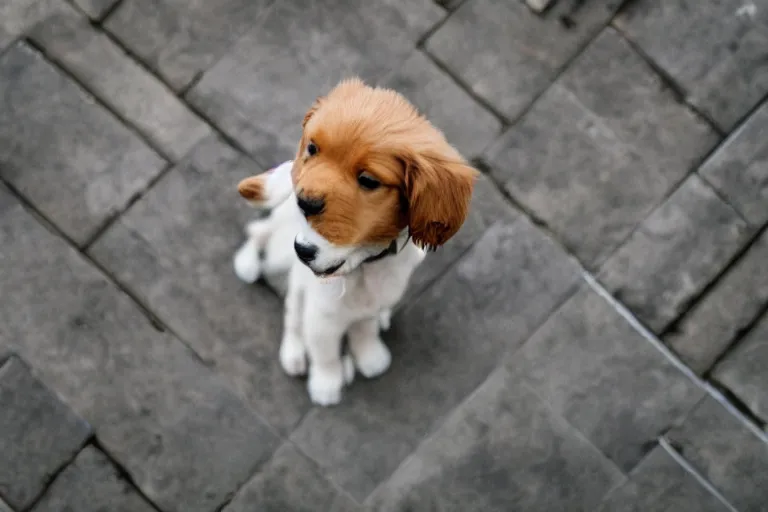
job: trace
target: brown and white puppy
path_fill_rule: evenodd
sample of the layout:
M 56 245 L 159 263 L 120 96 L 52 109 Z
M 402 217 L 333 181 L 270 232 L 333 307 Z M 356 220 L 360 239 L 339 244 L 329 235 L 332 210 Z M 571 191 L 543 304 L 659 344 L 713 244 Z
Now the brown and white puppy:
M 369 87 L 358 79 L 343 81 L 326 96 L 318 98 L 303 120 L 303 131 L 296 158 L 267 173 L 245 179 L 239 185 L 240 194 L 256 206 L 274 208 L 268 217 L 248 225 L 248 240 L 235 256 L 235 271 L 244 281 L 253 282 L 263 273 L 289 272 L 284 332 L 280 355 L 282 365 L 291 376 L 306 373 L 309 354 L 309 393 L 315 403 L 327 405 L 339 402 L 344 381 L 352 380 L 340 357 L 341 338 L 347 333 L 355 367 L 366 377 L 378 376 L 389 367 L 390 353 L 379 337 L 380 322 L 387 325 L 389 311 L 403 295 L 412 272 L 424 258 L 424 249 L 435 249 L 449 240 L 460 228 L 468 215 L 476 172 L 434 127 L 401 95 L 392 90 Z

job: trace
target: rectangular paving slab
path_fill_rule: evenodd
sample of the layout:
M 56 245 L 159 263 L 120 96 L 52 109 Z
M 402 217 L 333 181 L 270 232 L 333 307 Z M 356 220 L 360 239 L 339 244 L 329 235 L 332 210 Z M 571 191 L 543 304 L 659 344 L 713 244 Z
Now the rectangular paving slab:
M 560 1 L 543 17 L 535 14 L 521 1 L 470 0 L 463 3 L 427 41 L 425 48 L 477 95 L 492 105 L 509 119 L 515 119 L 549 86 L 556 76 L 589 40 L 593 38 L 608 21 L 619 6 L 620 1 L 597 1 L 585 2 L 583 8 L 579 10 L 576 23 L 570 28 L 563 27 L 559 17 L 569 11 L 569 2 Z
M 176 90 L 183 88 L 222 57 L 228 48 L 265 13 L 274 0 L 219 0 L 215 2 L 178 0 L 124 0 L 106 19 L 104 27 Z
M 68 10 L 68 6 L 59 0 L 4 0 L 0 6 L 0 53 L 20 36 L 37 23 L 44 20 L 51 15 L 55 13 Z
M 291 437 L 301 450 L 317 461 L 328 476 L 361 501 L 387 477 L 426 434 L 493 371 L 504 353 L 518 347 L 573 290 L 579 278 L 579 266 L 526 219 L 521 218 L 511 223 L 495 223 L 466 255 L 423 294 L 394 317 L 392 329 L 383 336 L 393 354 L 392 365 L 386 374 L 371 382 L 357 381 L 347 390 L 340 407 L 312 410 Z
M 30 31 L 28 36 L 45 49 L 46 54 L 75 76 L 81 83 L 108 105 L 117 115 L 126 120 L 139 131 L 164 155 L 176 161 L 212 130 L 187 108 L 164 84 L 134 61 L 107 36 L 92 26 L 85 18 L 72 11 L 50 17 Z
M 768 508 L 768 440 L 764 432 L 759 432 L 745 423 L 730 410 L 710 396 L 699 404 L 680 426 L 673 429 L 667 434 L 671 443 L 694 468 L 715 487 L 736 510 L 762 512 Z
M 700 175 L 715 187 L 753 225 L 760 226 L 768 222 L 768 135 L 768 102 L 765 102 L 745 123 L 732 133 L 724 143 L 701 167 L 699 171 Z
M 84 244 L 115 213 L 123 208 L 132 196 L 143 189 L 166 165 L 165 161 L 69 78 L 45 60 L 39 53 L 23 43 L 17 43 L 0 57 L 0 76 L 4 77 L 3 94 L 0 98 L 0 176 L 18 190 L 49 219 L 78 244 Z
M 208 71 L 187 95 L 188 99 L 227 133 L 238 141 L 264 165 L 272 166 L 294 156 L 301 131 L 301 120 L 316 98 L 326 93 L 342 79 L 355 75 L 372 82 L 398 68 L 413 51 L 417 40 L 444 16 L 444 11 L 429 0 L 373 2 L 349 2 L 345 0 L 330 0 L 322 2 L 306 2 L 302 0 L 284 0 L 275 3 L 266 16 L 258 19 L 232 49 Z
M 704 391 L 669 360 L 608 301 L 585 283 L 579 291 L 545 322 L 520 350 L 507 355 L 507 367 L 525 382 L 560 415 L 575 427 L 621 469 L 628 473 L 647 453 L 647 444 L 655 439 L 658 434 L 685 417 L 686 413 L 704 396 Z
M 286 442 L 275 453 L 268 463 L 260 467 L 252 479 L 241 488 L 222 512 L 252 512 L 256 510 L 260 512 L 313 512 L 317 511 L 350 512 L 361 510 L 360 506 L 338 489 L 325 478 L 313 462 L 297 450 L 290 442 Z
M 4 190 L 0 189 L 0 244 L 3 260 L 0 270 L 0 290 L 13 290 L 13 301 L 3 301 L 0 307 L 0 347 L 13 350 L 33 366 L 41 378 L 92 425 L 100 443 L 124 468 L 144 494 L 165 512 L 209 512 L 222 504 L 279 445 L 272 431 L 175 337 L 159 330 L 123 292 L 60 238 L 54 236 Z
M 30 368 L 17 357 L 12 357 L 0 366 L 0 455 L 0 497 L 19 510 L 27 509 L 42 492 L 52 476 L 73 458 L 91 434 L 90 426 L 32 374 Z
M 711 368 L 718 358 L 750 325 L 768 303 L 768 230 L 756 239 L 745 253 L 734 263 L 705 296 L 683 315 L 664 336 L 664 340 L 690 368 L 699 374 L 703 374 Z
M 605 30 L 585 51 L 519 122 L 488 150 L 487 158 L 493 175 L 511 195 L 551 229 L 588 269 L 596 269 L 629 235 L 635 227 L 695 165 L 717 140 L 716 134 L 677 102 L 671 93 L 662 89 L 661 81 L 651 68 L 613 30 Z
M 733 512 L 733 509 L 723 502 L 675 460 L 667 450 L 657 445 L 630 474 L 628 481 L 612 491 L 597 510 L 601 512 L 680 512 L 684 511 L 711 512 Z
M 438 510 L 476 512 L 494 510 L 523 510 L 529 512 L 593 510 L 603 495 L 623 480 L 622 473 L 566 422 L 559 417 L 526 386 L 503 369 L 499 369 L 450 415 L 444 424 L 427 440 L 418 449 L 369 500 L 372 509 L 383 511 Z
M 765 49 L 768 45 L 768 10 L 764 1 L 722 0 L 649 0 L 640 2 L 631 2 L 615 23 L 665 72 L 683 87 L 688 100 L 714 119 L 723 130 L 728 131 L 768 92 L 768 63 L 765 59 Z
M 655 332 L 660 333 L 685 310 L 692 299 L 712 280 L 720 273 L 747 240 L 750 230 L 746 222 L 707 185 L 695 174 L 689 177 L 667 200 L 645 219 L 624 245 L 603 265 L 599 275 L 601 282 L 643 322 Z
M 761 320 L 713 370 L 713 377 L 736 395 L 753 413 L 764 421 L 768 422 L 768 314 L 764 314 Z
M 87 446 L 77 456 L 74 461 L 59 474 L 38 503 L 29 512 L 59 512 L 63 511 L 92 512 L 154 512 L 156 509 L 143 499 L 106 456 L 106 455 L 93 446 Z

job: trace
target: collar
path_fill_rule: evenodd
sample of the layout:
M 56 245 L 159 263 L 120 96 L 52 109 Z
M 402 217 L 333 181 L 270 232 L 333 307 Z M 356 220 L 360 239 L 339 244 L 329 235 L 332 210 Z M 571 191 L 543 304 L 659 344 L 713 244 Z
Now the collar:
M 362 264 L 374 262 L 390 256 L 396 255 L 405 248 L 410 239 L 410 233 L 408 229 L 405 229 L 399 234 L 397 238 L 393 240 L 386 249 L 363 260 Z

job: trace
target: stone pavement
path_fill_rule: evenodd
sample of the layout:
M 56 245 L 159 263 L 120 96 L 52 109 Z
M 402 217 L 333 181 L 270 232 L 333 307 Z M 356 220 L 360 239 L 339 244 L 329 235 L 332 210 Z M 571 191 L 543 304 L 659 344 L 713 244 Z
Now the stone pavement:
M 522 0 L 2 0 L 0 12 L 0 511 L 231 512 L 396 510 L 403 511 L 768 511 L 768 0 L 556 0 L 539 15 Z M 237 181 L 292 156 L 302 115 L 314 98 L 351 73 L 405 93 L 483 173 L 467 225 L 444 249 L 429 257 L 385 337 L 395 354 L 392 369 L 380 379 L 354 382 L 338 408 L 312 408 L 302 381 L 285 377 L 276 361 L 281 325 L 281 301 L 266 285 L 245 286 L 234 277 L 230 262 L 251 212 L 236 195 Z

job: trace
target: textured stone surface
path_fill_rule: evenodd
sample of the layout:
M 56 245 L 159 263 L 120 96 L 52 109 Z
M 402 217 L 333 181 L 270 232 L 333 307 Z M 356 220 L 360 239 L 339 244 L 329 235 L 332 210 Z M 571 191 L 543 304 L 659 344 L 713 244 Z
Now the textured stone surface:
M 17 509 L 26 509 L 41 493 L 54 473 L 72 459 L 90 434 L 90 428 L 85 421 L 75 414 L 35 377 L 24 363 L 16 357 L 12 357 L 0 366 L 0 455 L 0 496 Z
M 330 411 L 318 410 L 309 414 L 291 437 L 302 450 L 317 460 L 334 481 L 341 482 L 355 498 L 362 500 L 388 475 L 429 429 L 480 384 L 497 364 L 502 354 L 519 346 L 530 334 L 571 291 L 579 279 L 578 266 L 527 220 L 519 219 L 511 224 L 495 223 L 467 254 L 433 286 L 394 318 L 392 329 L 383 337 L 393 352 L 392 366 L 386 374 L 371 382 L 357 382 L 347 391 L 341 406 Z
M 617 20 L 617 24 L 644 52 L 685 89 L 689 101 L 711 116 L 724 130 L 730 130 L 768 91 L 768 63 L 765 58 L 765 49 L 768 45 L 768 10 L 764 1 L 745 2 L 741 0 L 683 0 L 672 2 L 660 0 L 631 3 Z
M 254 212 L 237 193 L 236 185 L 241 178 L 261 172 L 262 168 L 214 138 L 209 138 L 196 147 L 186 160 L 172 170 L 143 198 L 139 201 L 94 244 L 90 254 L 134 292 L 204 360 L 213 365 L 274 427 L 288 432 L 308 409 L 309 401 L 302 383 L 285 375 L 276 363 L 283 318 L 281 301 L 264 285 L 248 286 L 239 281 L 232 269 L 232 256 L 242 242 L 244 226 Z
M 667 334 L 664 340 L 692 370 L 700 374 L 710 369 L 717 359 L 755 318 L 768 302 L 768 231 L 759 237 L 731 268 L 725 273 L 708 293 L 684 315 Z
M 766 102 L 737 130 L 733 133 L 711 158 L 706 161 L 699 170 L 700 174 L 726 197 L 743 215 L 751 223 L 758 226 L 768 222 L 768 136 L 768 102 Z
M 0 501 L 0 512 L 13 512 L 13 511 L 7 503 L 5 503 L 1 498 Z
M 314 464 L 289 443 L 285 443 L 275 453 L 270 461 L 259 469 L 251 480 L 241 488 L 229 504 L 224 508 L 222 512 L 252 512 L 256 510 L 260 512 L 313 512 L 317 511 L 352 512 L 361 509 L 354 501 L 335 488 L 323 477 Z
M 628 481 L 610 493 L 598 511 L 603 512 L 679 512 L 685 510 L 705 512 L 727 512 L 732 510 L 711 493 L 679 464 L 674 459 L 664 448 L 658 446 L 630 473 Z
M 166 163 L 136 136 L 98 105 L 74 83 L 44 61 L 40 54 L 19 42 L 0 57 L 0 75 L 3 79 L 3 94 L 0 98 L 0 175 L 29 199 L 41 212 L 78 243 L 85 243 L 107 219 L 126 204 L 131 196 L 143 189 Z
M 54 59 L 75 76 L 83 84 L 109 106 L 122 118 L 127 120 L 149 139 L 166 155 L 173 159 L 179 159 L 202 138 L 210 132 L 210 128 L 190 111 L 168 88 L 132 60 L 106 36 L 91 26 L 86 19 L 72 12 L 50 18 L 36 27 L 29 35 Z
M 670 92 L 661 90 L 661 82 L 650 67 L 613 31 L 608 30 L 601 35 L 527 114 L 524 118 L 489 149 L 488 156 L 492 174 L 502 182 L 509 193 L 550 227 L 573 253 L 590 269 L 597 268 L 626 238 L 634 228 L 685 175 L 716 140 L 715 134 L 676 101 Z
M 214 64 L 238 38 L 267 12 L 272 0 L 221 0 L 214 2 L 203 0 L 124 0 L 106 20 L 105 27 L 120 40 L 147 65 L 161 75 L 174 89 L 184 88 L 198 75 Z
M 24 34 L 26 30 L 55 13 L 68 10 L 66 5 L 60 0 L 4 0 L 0 5 L 0 53 L 18 37 Z
M 692 175 L 661 205 L 646 218 L 623 246 L 602 267 L 599 278 L 612 293 L 655 332 L 660 332 L 685 309 L 688 303 L 713 279 L 735 254 L 745 241 L 748 234 L 747 224 L 705 184 L 696 175 Z
M 73 462 L 58 475 L 43 497 L 30 512 L 58 512 L 63 511 L 92 512 L 153 512 L 155 509 L 141 497 L 123 477 L 102 452 L 92 446 L 87 446 L 76 458 Z
M 569 425 L 555 414 L 527 387 L 502 369 L 496 372 L 464 403 L 445 422 L 394 474 L 390 480 L 370 498 L 372 509 L 384 511 L 435 510 L 454 511 L 522 510 L 545 512 L 579 510 L 593 510 L 603 494 L 623 479 L 620 471 L 587 442 Z
M 764 420 L 768 420 L 768 315 L 764 315 L 758 324 L 715 368 L 713 374 L 715 378 L 733 392 L 751 411 Z
M 766 489 L 768 489 L 768 440 L 764 433 L 760 434 L 753 429 L 749 428 L 737 417 L 711 397 L 708 397 L 698 405 L 681 426 L 670 431 L 668 436 L 673 444 L 703 477 L 713 484 L 736 509 L 742 511 L 766 511 Z
M 109 13 L 110 9 L 121 0 L 74 0 L 74 3 L 79 7 L 87 14 L 89 18 L 96 20 L 100 20 Z
M 251 29 L 226 56 L 210 69 L 188 95 L 190 101 L 208 115 L 224 130 L 244 145 L 266 167 L 294 156 L 301 129 L 301 120 L 318 95 L 326 94 L 338 81 L 351 75 L 358 75 L 367 81 L 374 81 L 400 66 L 413 51 L 416 40 L 445 14 L 429 0 L 369 2 L 350 3 L 344 0 L 331 0 L 307 3 L 302 0 L 284 0 L 276 3 L 265 17 L 254 22 Z
M 441 61 L 479 96 L 490 102 L 498 110 L 510 118 L 516 118 L 551 82 L 557 74 L 600 29 L 611 17 L 619 5 L 619 1 L 604 0 L 585 3 L 575 18 L 575 25 L 569 30 L 563 29 L 559 17 L 569 11 L 569 2 L 557 2 L 545 18 L 536 15 L 521 1 L 472 0 L 464 2 L 445 24 L 427 40 L 427 50 Z
M 404 63 L 400 69 L 383 80 L 382 85 L 392 88 L 403 94 L 437 127 L 443 131 L 449 141 L 467 158 L 479 155 L 485 147 L 497 137 L 501 130 L 501 122 L 469 96 L 447 75 L 420 51 L 415 51 Z
M 237 398 L 175 338 L 154 328 L 140 310 L 99 272 L 61 240 L 52 235 L 4 191 L 0 190 L 0 242 L 3 263 L 0 267 L 0 290 L 13 290 L 13 301 L 2 301 L 0 308 L 0 348 L 13 350 L 34 367 L 44 381 L 92 425 L 101 444 L 125 468 L 141 491 L 165 511 L 207 512 L 221 505 L 275 449 L 278 441 L 260 419 Z
M 558 413 L 577 428 L 623 470 L 628 471 L 638 463 L 646 451 L 644 445 L 670 425 L 682 419 L 705 392 L 680 371 L 601 296 L 584 283 L 578 293 L 569 299 L 526 343 L 521 350 L 510 354 L 508 365 Z

